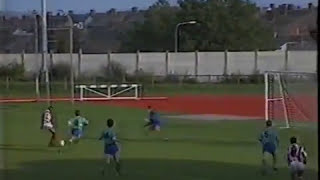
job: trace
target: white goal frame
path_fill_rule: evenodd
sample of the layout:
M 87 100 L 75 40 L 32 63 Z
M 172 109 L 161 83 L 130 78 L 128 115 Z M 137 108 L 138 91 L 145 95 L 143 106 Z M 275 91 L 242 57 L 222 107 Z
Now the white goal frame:
M 281 79 L 280 72 L 265 72 L 264 76 L 265 86 L 265 119 L 266 121 L 270 120 L 269 114 L 270 110 L 269 108 L 270 106 L 270 102 L 279 101 L 281 101 L 282 107 L 283 105 L 284 115 L 286 126 L 284 127 L 279 127 L 282 128 L 290 128 L 289 120 L 288 115 L 285 98 L 283 90 L 283 86 L 281 82 Z M 280 97 L 276 98 L 272 97 L 270 97 L 270 93 L 269 89 L 270 85 L 269 78 L 270 75 L 272 75 L 276 78 L 273 79 L 276 80 L 279 86 L 279 91 Z
M 288 109 L 288 102 L 290 99 L 290 97 L 286 97 L 283 85 L 281 74 L 290 74 L 299 76 L 300 75 L 309 75 L 314 74 L 316 73 L 302 72 L 282 71 L 266 71 L 264 75 L 265 87 L 265 121 L 270 120 L 269 114 L 270 112 L 270 103 L 274 102 L 275 101 L 281 101 L 281 103 L 283 107 L 285 122 L 285 127 L 279 127 L 282 128 L 291 128 L 290 121 L 290 119 Z M 275 84 L 269 84 L 274 82 L 270 82 L 270 76 L 271 76 L 275 77 L 271 80 L 276 81 L 279 87 L 279 93 L 280 97 L 274 98 L 272 94 L 270 92 L 270 87 Z M 291 103 L 291 105 L 295 107 L 295 109 L 304 117 L 302 118 L 308 119 L 304 113 L 299 109 L 295 103 Z
M 113 84 L 109 85 L 77 85 L 76 88 L 79 89 L 80 93 L 79 94 L 79 100 L 81 101 L 100 100 L 111 100 L 120 99 L 124 100 L 135 99 L 139 99 L 142 97 L 139 97 L 140 93 L 140 89 L 141 85 L 137 84 Z M 101 97 L 84 97 L 84 91 L 89 91 Z M 129 91 L 134 91 L 134 96 L 116 97 L 116 96 L 124 93 Z M 107 89 L 107 94 L 97 91 L 97 89 Z M 122 90 L 112 93 L 112 89 L 119 88 L 119 87 L 123 88 Z

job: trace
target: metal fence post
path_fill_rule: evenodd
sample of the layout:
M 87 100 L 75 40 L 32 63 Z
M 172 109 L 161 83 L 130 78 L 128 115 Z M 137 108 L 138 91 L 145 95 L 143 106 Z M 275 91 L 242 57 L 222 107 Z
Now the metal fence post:
M 165 75 L 168 76 L 169 72 L 169 51 L 166 51 L 165 56 Z
M 107 56 L 107 66 L 110 66 L 111 62 L 111 51 L 108 51 Z
M 227 72 L 228 70 L 227 65 L 228 67 L 228 50 L 225 50 L 224 53 L 224 69 L 223 74 L 226 75 L 229 73 Z
M 37 76 L 35 77 L 36 91 L 36 98 L 39 99 L 40 99 L 40 93 L 39 80 L 39 76 Z
M 25 61 L 25 50 L 22 50 L 21 57 L 21 63 L 22 67 L 24 67 Z
M 139 69 L 140 54 L 139 50 L 137 50 L 136 55 L 135 68 L 135 74 L 138 75 Z
M 288 61 L 289 59 L 288 52 L 289 54 L 288 50 L 285 50 L 285 54 L 284 65 L 284 70 L 287 71 L 288 69 Z
M 6 76 L 6 89 L 9 90 L 10 86 L 10 77 L 8 76 Z
M 199 57 L 198 50 L 196 50 L 195 53 L 195 61 L 194 74 L 196 77 L 197 79 L 198 75 L 198 67 Z
M 51 72 L 54 64 L 54 57 L 53 52 L 54 51 L 50 50 L 50 55 L 49 62 L 50 60 L 49 68 L 49 72 L 47 73 L 53 73 Z
M 135 73 L 136 82 L 139 82 L 140 78 L 139 80 L 139 66 L 140 54 L 138 53 L 140 53 L 138 49 L 136 53 L 135 66 L 135 71 L 134 75 Z
M 78 59 L 77 70 L 77 74 L 76 78 L 78 79 L 81 75 L 81 70 L 82 56 L 82 50 L 80 47 L 78 54 Z
M 106 78 L 110 78 L 111 74 L 111 52 L 112 51 L 108 50 L 107 57 L 107 72 L 108 70 L 107 75 L 108 77 Z
M 256 74 L 258 74 L 258 51 L 257 48 L 254 52 L 254 69 L 253 73 Z

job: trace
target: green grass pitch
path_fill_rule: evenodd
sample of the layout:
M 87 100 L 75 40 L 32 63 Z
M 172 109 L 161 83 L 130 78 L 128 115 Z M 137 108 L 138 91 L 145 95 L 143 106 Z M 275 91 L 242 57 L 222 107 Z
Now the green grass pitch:
M 46 108 L 46 104 L 35 103 L 33 104 L 11 104 L 1 105 L 2 118 L 0 118 L 1 134 L 0 150 L 5 164 L 0 173 L 4 179 L 13 180 L 27 180 L 42 179 L 55 180 L 59 179 L 94 180 L 98 179 L 143 180 L 149 179 L 160 180 L 174 180 L 178 179 L 187 180 L 234 180 L 238 179 L 251 180 L 282 180 L 289 179 L 289 175 L 285 155 L 289 137 L 295 134 L 304 143 L 309 155 L 309 161 L 305 177 L 309 180 L 316 180 L 318 176 L 318 165 L 317 132 L 306 128 L 288 129 L 279 130 L 281 143 L 279 154 L 279 172 L 264 176 L 260 175 L 261 153 L 261 148 L 256 139 L 264 126 L 263 121 L 189 121 L 168 119 L 165 123 L 160 134 L 152 134 L 146 135 L 142 127 L 147 112 L 141 110 L 89 104 L 77 104 L 73 106 L 69 103 L 58 103 L 54 104 L 58 122 L 59 135 L 66 139 L 68 133 L 67 120 L 72 117 L 75 109 L 80 109 L 83 115 L 90 120 L 90 125 L 85 133 L 85 137 L 78 145 L 62 148 L 62 153 L 58 154 L 56 148 L 46 148 L 49 138 L 49 134 L 40 130 L 40 113 Z M 110 170 L 105 177 L 101 177 L 100 171 L 103 161 L 103 147 L 102 142 L 96 140 L 104 127 L 107 117 L 113 117 L 117 122 L 116 127 L 121 143 L 121 154 L 123 173 L 121 177 L 116 177 L 114 172 Z M 169 138 L 168 142 L 162 139 Z

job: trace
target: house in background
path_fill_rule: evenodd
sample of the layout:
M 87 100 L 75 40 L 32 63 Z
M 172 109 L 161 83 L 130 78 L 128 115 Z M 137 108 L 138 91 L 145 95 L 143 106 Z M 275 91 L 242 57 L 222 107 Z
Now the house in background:
M 144 10 L 138 10 L 135 6 L 130 11 L 118 11 L 113 8 L 103 13 L 97 13 L 94 9 L 87 13 L 81 14 L 76 14 L 71 10 L 67 12 L 60 10 L 56 12 L 48 12 L 48 28 L 69 27 L 67 16 L 68 15 L 72 18 L 74 25 L 74 51 L 78 51 L 81 47 L 83 53 L 105 53 L 108 51 L 117 52 L 121 52 L 121 44 L 127 32 L 133 28 L 135 23 L 140 23 L 144 21 Z M 258 8 L 260 12 L 256 15 L 268 26 L 273 28 L 274 34 L 274 38 L 279 49 L 298 50 L 317 50 L 317 41 L 314 40 L 317 38 L 317 18 L 318 8 L 309 3 L 307 8 L 301 8 L 292 4 L 283 4 L 277 7 L 273 3 L 268 7 Z M 40 18 L 36 16 L 37 12 L 33 11 L 26 15 L 22 15 L 12 16 L 14 15 L 7 16 L 0 13 L 0 53 L 19 53 L 23 50 L 28 53 L 35 53 L 35 22 L 41 23 Z M 48 31 L 48 37 L 50 42 L 48 46 L 50 51 L 57 52 L 68 52 L 68 46 L 69 40 L 68 31 Z M 38 25 L 38 32 L 39 42 L 41 42 L 41 29 Z
M 23 16 L 17 17 L 13 16 L 9 17 L 5 16 L 1 16 L 0 21 L 0 28 L 1 26 L 0 35 L 0 52 L 5 53 L 21 53 L 23 50 L 27 52 L 34 52 L 34 30 L 35 18 L 28 16 Z
M 105 53 L 108 51 L 119 52 L 121 45 L 121 40 L 126 32 L 134 27 L 134 23 L 143 22 L 144 18 L 144 11 L 138 11 L 135 7 L 130 11 L 115 11 L 117 10 L 112 8 L 104 13 L 96 13 L 92 15 L 92 21 L 88 25 L 86 32 L 85 41 L 82 46 L 83 52 L 90 53 Z
M 295 6 L 292 4 L 283 4 L 276 8 L 272 3 L 263 13 L 262 18 L 267 24 L 273 28 L 274 32 L 274 37 L 278 47 L 281 49 L 296 50 L 317 50 L 317 43 L 314 39 L 311 34 L 312 31 L 317 31 L 317 17 L 318 9 L 312 3 L 308 3 L 308 8 L 302 8 Z

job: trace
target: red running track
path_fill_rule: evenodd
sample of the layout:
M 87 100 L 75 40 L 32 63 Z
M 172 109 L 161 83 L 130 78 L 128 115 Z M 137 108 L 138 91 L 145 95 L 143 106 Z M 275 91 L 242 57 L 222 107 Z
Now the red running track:
M 234 95 L 230 96 L 225 95 L 223 96 L 215 96 L 209 95 L 204 96 L 198 95 L 196 96 L 184 96 L 170 97 L 166 99 L 161 98 L 157 97 L 153 98 L 152 97 L 141 100 L 100 100 L 90 101 L 90 103 L 105 105 L 110 105 L 122 107 L 128 107 L 133 108 L 146 109 L 149 105 L 158 111 L 171 113 L 194 114 L 206 114 L 229 115 L 242 116 L 255 117 L 259 117 L 264 118 L 264 109 L 265 104 L 263 96 L 239 96 Z M 313 97 L 297 96 L 293 98 L 300 103 L 300 107 L 308 116 L 309 114 L 312 121 L 318 121 L 317 116 L 317 99 Z M 45 99 L 1 99 L 0 103 L 22 103 L 39 102 L 43 102 L 48 101 Z M 52 101 L 70 101 L 70 98 L 53 98 Z M 301 118 L 297 118 L 297 120 L 304 120 Z
M 139 108 L 144 109 L 149 105 L 158 111 L 165 112 L 175 113 L 194 114 L 210 114 L 233 115 L 241 116 L 258 117 L 264 117 L 264 96 L 179 96 L 177 97 L 170 97 L 166 100 L 147 100 L 139 101 L 129 100 L 113 101 L 95 102 L 93 103 L 102 104 L 113 105 L 123 107 Z

